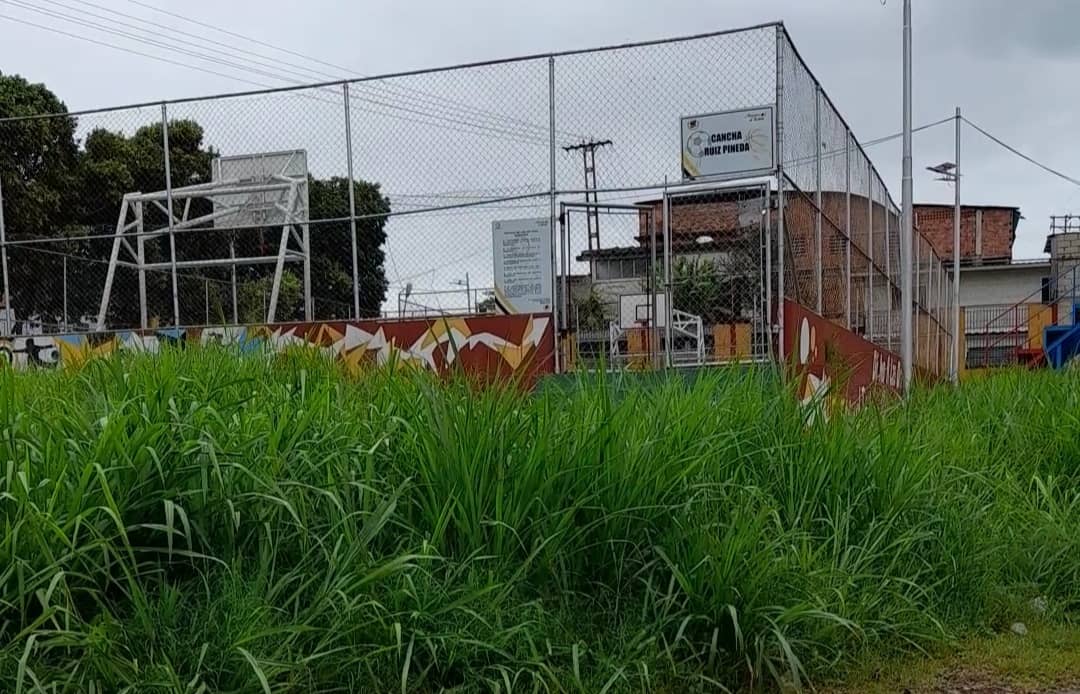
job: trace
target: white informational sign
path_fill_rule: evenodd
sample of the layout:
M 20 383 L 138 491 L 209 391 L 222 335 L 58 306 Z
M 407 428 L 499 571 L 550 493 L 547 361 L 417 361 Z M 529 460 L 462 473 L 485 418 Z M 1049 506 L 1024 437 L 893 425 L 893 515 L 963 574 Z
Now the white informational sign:
M 774 169 L 774 111 L 772 105 L 764 107 L 685 117 L 681 118 L 682 170 L 684 179 L 741 174 L 765 173 Z
M 551 223 L 549 218 L 494 221 L 492 225 L 493 241 L 495 298 L 502 310 L 508 313 L 536 313 L 551 312 L 553 308 L 552 286 Z

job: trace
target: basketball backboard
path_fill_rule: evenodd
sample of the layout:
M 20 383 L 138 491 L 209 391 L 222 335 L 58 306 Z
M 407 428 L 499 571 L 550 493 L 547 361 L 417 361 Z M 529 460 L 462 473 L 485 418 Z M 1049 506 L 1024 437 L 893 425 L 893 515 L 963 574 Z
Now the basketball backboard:
M 287 198 L 291 193 L 286 189 L 212 195 L 215 212 L 238 205 L 241 209 L 235 213 L 222 215 L 214 220 L 214 226 L 220 228 L 256 226 L 278 226 L 285 222 L 287 209 L 292 209 L 292 219 L 308 220 L 307 156 L 305 150 L 282 151 L 217 157 L 212 162 L 212 181 L 217 184 L 255 185 L 265 183 L 278 183 L 291 180 L 300 181 L 296 194 L 301 198 L 291 207 Z

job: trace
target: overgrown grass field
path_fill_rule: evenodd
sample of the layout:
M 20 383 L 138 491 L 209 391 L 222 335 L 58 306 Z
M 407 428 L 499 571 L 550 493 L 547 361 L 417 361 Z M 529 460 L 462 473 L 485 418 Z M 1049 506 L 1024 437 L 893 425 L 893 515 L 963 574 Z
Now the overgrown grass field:
M 7 692 L 182 692 L 695 691 L 800 685 L 877 653 L 923 647 L 1012 622 L 1036 596 L 1044 599 L 1051 619 L 1066 620 L 1080 608 L 1080 374 L 1013 372 L 961 388 L 921 392 L 908 403 L 806 423 L 805 414 L 772 371 L 733 371 L 643 382 L 593 375 L 531 394 L 387 370 L 349 379 L 334 364 L 309 356 L 246 358 L 222 350 L 191 350 L 96 361 L 79 371 L 0 372 L 0 690 Z

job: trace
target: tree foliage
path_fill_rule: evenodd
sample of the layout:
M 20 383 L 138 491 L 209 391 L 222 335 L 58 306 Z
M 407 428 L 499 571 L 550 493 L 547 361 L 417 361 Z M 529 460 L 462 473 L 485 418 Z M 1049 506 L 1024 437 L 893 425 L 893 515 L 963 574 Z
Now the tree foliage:
M 0 175 L 8 240 L 69 237 L 71 241 L 9 248 L 12 302 L 18 316 L 40 314 L 48 320 L 63 313 L 63 256 L 69 256 L 68 318 L 97 313 L 112 244 L 111 239 L 86 240 L 85 235 L 108 235 L 114 231 L 125 193 L 158 191 L 166 188 L 162 124 L 154 121 L 128 133 L 101 128 L 90 130 L 79 142 L 77 118 L 63 116 L 0 122 Z M 345 318 L 352 315 L 352 229 L 349 220 L 349 182 L 345 177 L 309 178 L 307 184 L 311 241 L 312 289 L 316 318 Z M 387 289 L 384 267 L 385 222 L 391 205 L 375 183 L 352 181 L 356 205 L 357 272 L 362 316 L 378 315 Z M 280 240 L 281 226 L 260 229 L 184 233 L 176 243 L 177 260 L 227 257 L 231 243 L 238 257 L 275 254 Z M 210 182 L 212 161 L 219 153 L 207 143 L 203 127 L 193 119 L 169 122 L 169 154 L 171 181 L 173 188 Z M 178 286 L 182 324 L 203 324 L 210 300 L 216 315 L 231 321 L 230 274 L 229 268 L 205 268 L 183 271 Z M 0 118 L 66 113 L 65 104 L 42 84 L 30 84 L 21 77 L 0 75 Z M 240 266 L 237 275 L 241 321 L 263 320 L 261 293 L 268 293 L 273 265 Z M 108 320 L 111 325 L 139 325 L 137 272 L 122 267 L 116 273 Z M 172 284 L 169 272 L 146 273 L 150 317 L 172 322 Z M 294 300 L 292 285 L 303 272 L 298 263 L 289 265 L 277 314 L 279 320 L 303 319 L 302 284 L 295 287 L 300 296 Z M 146 240 L 145 251 L 148 262 L 167 262 L 171 256 L 167 237 Z M 154 204 L 145 204 L 143 210 L 145 228 L 165 227 L 168 216 Z M 195 198 L 188 211 L 188 219 L 213 211 L 210 201 Z
M 672 262 L 673 308 L 700 316 L 706 324 L 725 323 L 742 320 L 745 312 L 750 306 L 756 291 L 755 286 L 744 270 L 708 257 L 678 256 Z

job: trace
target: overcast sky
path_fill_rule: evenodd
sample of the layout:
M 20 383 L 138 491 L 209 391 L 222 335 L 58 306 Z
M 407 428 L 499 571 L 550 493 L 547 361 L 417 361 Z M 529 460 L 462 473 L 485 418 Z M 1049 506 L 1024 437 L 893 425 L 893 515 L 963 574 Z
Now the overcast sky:
M 151 11 L 150 4 L 364 74 L 372 74 L 507 56 L 696 33 L 777 20 L 784 21 L 798 49 L 861 141 L 898 132 L 901 122 L 901 4 L 899 0 L 667 0 L 547 0 L 541 3 L 486 0 L 371 2 L 252 0 L 92 0 L 96 7 L 86 0 L 0 0 L 0 14 L 187 62 L 198 61 L 37 14 L 19 4 L 74 15 L 74 8 L 106 15 L 110 9 L 262 52 L 270 50 Z M 914 124 L 950 117 L 958 104 L 967 117 L 1028 154 L 1071 175 L 1077 175 L 1078 99 L 1071 88 L 1080 63 L 1080 46 L 1072 36 L 1080 14 L 1080 3 L 1063 0 L 914 0 Z M 252 85 L 92 44 L 0 18 L 0 70 L 47 84 L 73 109 L 246 89 Z M 962 158 L 965 202 L 1019 206 L 1024 214 L 1013 255 L 1030 258 L 1041 253 L 1050 215 L 1080 211 L 1080 189 L 1022 161 L 970 129 L 965 129 Z M 952 124 L 915 135 L 915 201 L 951 201 L 953 191 L 922 168 L 954 157 Z M 897 202 L 900 197 L 900 146 L 898 140 L 868 150 Z M 278 54 L 283 59 L 337 75 L 337 69 Z M 269 78 L 245 74 L 246 79 L 270 83 Z M 648 84 L 636 86 L 647 102 Z M 199 64 L 224 72 L 235 72 L 227 67 Z

